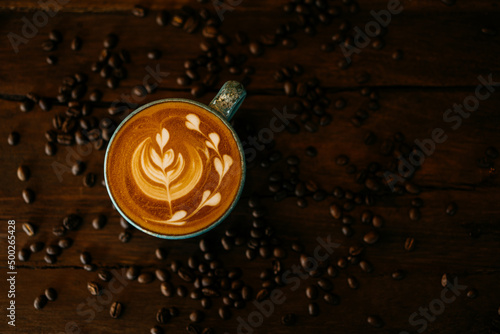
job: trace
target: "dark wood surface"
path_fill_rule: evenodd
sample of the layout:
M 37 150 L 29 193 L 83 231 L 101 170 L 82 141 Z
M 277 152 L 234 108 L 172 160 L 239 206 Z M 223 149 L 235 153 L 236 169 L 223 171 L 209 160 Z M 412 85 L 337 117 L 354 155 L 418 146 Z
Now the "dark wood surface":
M 409 324 L 410 315 L 442 296 L 441 276 L 446 272 L 457 276 L 459 283 L 478 290 L 477 299 L 467 298 L 464 292 L 427 326 L 426 333 L 486 333 L 500 331 L 498 309 L 500 305 L 500 242 L 498 177 L 491 170 L 479 168 L 477 162 L 489 146 L 500 148 L 500 93 L 495 92 L 455 131 L 442 119 L 445 111 L 474 93 L 480 75 L 500 82 L 499 36 L 482 34 L 483 27 L 499 28 L 500 10 L 496 1 L 459 1 L 452 6 L 430 1 L 405 1 L 403 13 L 393 16 L 384 39 L 387 45 L 381 50 L 365 47 L 348 69 L 340 70 L 336 64 L 344 57 L 338 47 L 333 53 L 320 52 L 320 45 L 330 40 L 343 19 L 336 19 L 331 26 L 320 26 L 313 38 L 300 31 L 293 35 L 299 46 L 291 51 L 281 46 L 267 48 L 263 57 L 251 56 L 246 46 L 230 45 L 228 51 L 248 55 L 247 65 L 255 66 L 246 101 L 234 119 L 237 125 L 251 123 L 256 130 L 269 126 L 273 108 L 291 110 L 296 99 L 287 97 L 273 75 L 281 66 L 302 65 L 305 73 L 296 79 L 302 82 L 317 76 L 331 101 L 342 97 L 348 102 L 344 110 L 327 107 L 334 121 L 314 134 L 301 129 L 300 134 L 275 133 L 276 151 L 301 157 L 300 179 L 313 181 L 330 193 L 336 185 L 357 192 L 364 188 L 335 163 L 335 157 L 345 153 L 360 170 L 374 160 L 386 166 L 391 159 L 378 153 L 382 141 L 401 131 L 408 141 L 430 137 L 433 129 L 444 128 L 448 137 L 425 162 L 412 180 L 423 190 L 419 195 L 383 193 L 372 208 L 360 204 L 350 213 L 356 220 L 352 238 L 341 235 L 341 222 L 330 217 L 329 205 L 336 200 L 331 196 L 318 204 L 309 197 L 307 209 L 297 208 L 295 196 L 276 203 L 268 189 L 268 176 L 273 170 L 287 171 L 284 161 L 265 169 L 258 166 L 271 150 L 262 151 L 250 165 L 243 198 L 227 220 L 205 236 L 216 242 L 230 226 L 248 236 L 252 218 L 246 201 L 251 194 L 259 194 L 268 212 L 267 219 L 289 254 L 283 263 L 288 268 L 299 263 L 298 254 L 290 250 L 291 241 L 300 240 L 306 247 L 306 253 L 312 254 L 319 238 L 330 237 L 341 245 L 328 260 L 333 264 L 348 253 L 349 247 L 363 242 L 363 235 L 373 228 L 360 222 L 360 215 L 366 208 L 385 218 L 379 243 L 367 247 L 364 256 L 376 268 L 369 275 L 353 264 L 332 279 L 335 291 L 341 298 L 341 304 L 332 307 L 319 300 L 321 314 L 317 317 L 308 316 L 304 287 L 317 281 L 313 278 L 300 281 L 300 288 L 293 292 L 290 286 L 281 288 L 286 299 L 261 326 L 253 329 L 255 333 L 415 333 L 422 327 Z M 65 173 L 60 181 L 54 170 L 54 162 L 67 166 L 77 148 L 60 146 L 55 157 L 44 155 L 44 132 L 51 128 L 52 117 L 66 108 L 57 104 L 48 113 L 36 107 L 30 113 L 19 112 L 19 103 L 29 91 L 54 99 L 63 78 L 76 72 L 89 73 L 89 89 L 103 90 L 103 101 L 92 112 L 98 118 L 107 117 L 107 106 L 141 82 L 148 66 L 159 66 L 170 74 L 155 93 L 146 97 L 141 103 L 169 97 L 192 97 L 187 88 L 179 87 L 175 80 L 183 71 L 183 61 L 200 55 L 201 32 L 192 35 L 172 26 L 158 27 L 154 21 L 158 9 L 174 10 L 188 4 L 197 9 L 204 7 L 214 12 L 212 4 L 176 2 L 143 2 L 152 12 L 142 20 L 129 14 L 136 1 L 69 1 L 18 53 L 14 53 L 6 37 L 9 32 L 21 33 L 23 16 L 31 19 L 40 6 L 37 1 L 3 1 L 0 5 L 0 30 L 4 42 L 0 45 L 0 166 L 1 270 L 7 273 L 7 220 L 16 219 L 16 246 L 18 250 L 37 240 L 49 245 L 58 241 L 51 231 L 69 213 L 79 213 L 85 221 L 79 230 L 67 233 L 75 242 L 51 266 L 43 260 L 44 251 L 32 255 L 28 262 L 17 261 L 15 332 L 2 317 L 0 333 L 64 333 L 67 322 L 75 320 L 82 333 L 147 333 L 156 322 L 155 311 L 162 306 L 177 306 L 182 314 L 163 327 L 168 333 L 184 333 L 190 311 L 201 308 L 199 301 L 179 297 L 167 298 L 161 294 L 158 280 L 148 285 L 130 281 L 113 299 L 126 305 L 121 319 L 111 319 L 107 304 L 89 323 L 77 308 L 90 297 L 85 285 L 96 278 L 96 272 L 85 272 L 79 260 L 80 251 L 89 250 L 97 267 L 120 270 L 134 264 L 146 271 L 168 267 L 172 260 L 186 261 L 190 255 L 202 256 L 198 248 L 199 238 L 177 241 L 158 240 L 136 230 L 127 245 L 117 240 L 122 228 L 102 183 L 104 150 L 79 155 L 89 171 L 98 174 L 98 184 L 92 188 L 82 186 L 82 177 Z M 220 30 L 232 37 L 235 31 L 246 31 L 253 41 L 295 16 L 282 13 L 283 0 L 273 2 L 247 1 L 226 14 Z M 115 91 L 107 88 L 102 78 L 88 70 L 101 50 L 103 36 L 112 31 L 120 37 L 119 48 L 129 49 L 133 62 L 126 65 L 129 75 Z M 246 260 L 244 246 L 217 253 L 227 268 L 242 267 L 244 281 L 258 291 L 260 271 L 272 267 L 272 259 Z M 246 319 L 257 309 L 250 301 L 245 309 L 234 310 L 231 320 L 221 321 L 216 311 L 222 302 L 217 298 L 199 328 L 212 327 L 216 333 L 237 332 L 238 318 Z M 369 98 L 360 96 L 361 87 L 370 87 L 380 94 L 380 109 L 372 112 L 362 127 L 354 127 L 349 121 L 358 109 L 368 109 Z M 65 40 L 54 53 L 60 58 L 56 67 L 47 64 L 40 46 L 51 29 L 62 31 Z M 386 0 L 360 1 L 361 13 L 342 15 L 354 26 L 362 26 L 372 19 L 369 11 L 387 8 Z M 33 300 L 48 287 L 57 288 L 59 299 L 38 311 L 33 308 Z M 412 198 L 423 199 L 422 218 L 415 222 L 407 217 Z M 30 167 L 32 177 L 25 183 L 16 178 L 16 168 L 22 164 Z M 107 226 L 96 232 L 90 221 L 101 212 L 109 218 Z M 37 235 L 29 239 L 20 227 L 27 220 L 39 227 Z M 294 328 L 280 325 L 281 316 L 294 312 L 299 318 Z M 25 204 L 20 193 L 27 186 L 36 192 L 35 203 Z M 381 317 L 386 325 L 373 329 L 365 319 L 372 313 Z M 69 42 L 76 34 L 84 39 L 79 52 L 70 51 Z M 18 146 L 9 146 L 6 139 L 11 130 L 22 134 Z M 169 251 L 168 259 L 159 262 L 153 254 L 160 245 Z M 363 135 L 372 130 L 379 140 L 372 146 L 363 144 Z M 446 205 L 454 200 L 460 207 L 453 218 L 445 214 Z M 148 60 L 145 53 L 155 47 L 164 53 L 159 60 Z M 2 310 L 6 308 L 7 281 L 0 279 Z M 416 239 L 415 251 L 406 252 L 403 245 L 409 235 Z M 350 289 L 345 280 L 351 274 L 361 282 L 358 290 Z M 390 275 L 398 268 L 408 273 L 402 281 L 394 281 Z M 242 80 L 243 75 L 233 76 L 223 70 L 219 84 L 230 79 Z M 397 48 L 405 53 L 403 59 L 395 62 L 390 56 Z M 316 146 L 318 157 L 305 156 L 306 146 Z M 208 103 L 217 90 L 212 90 L 197 100 Z M 364 73 L 370 76 L 368 83 L 357 83 Z M 174 274 L 173 285 L 185 284 Z M 471 231 L 480 229 L 479 237 L 469 237 Z

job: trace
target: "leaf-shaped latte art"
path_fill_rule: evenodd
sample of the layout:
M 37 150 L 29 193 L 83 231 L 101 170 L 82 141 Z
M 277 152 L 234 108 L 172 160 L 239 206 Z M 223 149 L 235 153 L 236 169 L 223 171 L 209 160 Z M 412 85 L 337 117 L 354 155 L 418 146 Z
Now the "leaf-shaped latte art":
M 215 133 L 211 133 L 210 132 L 209 137 L 213 143 L 214 149 L 218 151 L 218 145 L 220 141 L 220 137 Z
M 170 210 L 170 218 L 163 220 L 149 219 L 155 222 L 181 226 L 185 224 L 204 207 L 220 205 L 223 196 L 218 191 L 224 177 L 234 162 L 232 157 L 226 154 L 222 155 L 219 151 L 220 138 L 219 134 L 212 132 L 207 135 L 201 132 L 199 116 L 192 114 L 187 114 L 185 124 L 188 129 L 198 132 L 197 136 L 202 138 L 203 146 L 198 148 L 194 145 L 185 145 L 183 154 L 177 152 L 172 148 L 167 148 L 170 138 L 170 132 L 164 127 L 152 138 L 147 138 L 138 145 L 132 156 L 132 174 L 136 183 L 145 194 L 154 199 L 166 202 Z M 213 169 L 218 173 L 218 182 L 213 189 L 204 189 L 201 200 L 195 209 L 178 208 L 172 202 L 189 195 L 195 188 L 202 177 L 205 170 L 210 171 L 209 163 L 213 163 Z
M 219 175 L 220 178 L 222 178 L 223 174 L 223 168 L 224 170 L 221 160 L 219 158 L 215 158 L 214 161 L 214 166 L 216 170 Z
M 187 120 L 185 124 L 188 129 L 194 130 L 200 132 L 201 132 L 199 128 L 200 122 L 199 117 L 193 114 L 188 114 L 186 117 Z

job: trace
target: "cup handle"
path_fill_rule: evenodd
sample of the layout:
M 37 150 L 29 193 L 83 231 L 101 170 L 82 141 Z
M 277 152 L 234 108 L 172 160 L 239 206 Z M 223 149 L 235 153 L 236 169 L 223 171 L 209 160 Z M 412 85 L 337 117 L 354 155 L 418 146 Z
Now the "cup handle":
M 223 115 L 229 121 L 240 106 L 246 96 L 246 92 L 242 84 L 236 81 L 227 81 L 222 87 L 212 101 L 210 102 L 209 107 L 217 111 Z

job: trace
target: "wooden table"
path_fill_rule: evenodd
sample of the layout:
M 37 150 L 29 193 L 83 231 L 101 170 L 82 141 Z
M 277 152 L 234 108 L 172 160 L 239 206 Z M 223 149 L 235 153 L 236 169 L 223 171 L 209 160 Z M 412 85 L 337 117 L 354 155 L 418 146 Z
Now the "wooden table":
M 364 30 L 366 24 L 375 21 L 370 11 L 386 10 L 389 2 L 380 0 L 359 1 L 360 12 L 353 13 L 340 1 L 331 4 L 341 7 L 343 13 L 329 25 L 318 24 L 314 36 L 306 35 L 302 28 L 292 35 L 298 46 L 292 50 L 281 45 L 267 48 L 260 58 L 233 42 L 227 52 L 248 56 L 245 66 L 254 66 L 245 102 L 234 121 L 239 129 L 250 123 L 256 133 L 269 126 L 274 109 L 291 111 L 298 98 L 284 95 L 283 84 L 274 80 L 274 73 L 284 66 L 302 65 L 304 73 L 293 78 L 296 83 L 318 78 L 330 104 L 326 109 L 333 122 L 308 133 L 298 115 L 301 133 L 274 132 L 275 147 L 264 150 L 250 163 L 244 196 L 228 220 L 205 236 L 217 244 L 229 227 L 248 237 L 253 217 L 247 203 L 252 193 L 262 197 L 268 220 L 289 256 L 281 262 L 286 269 L 299 264 L 299 255 L 290 249 L 291 242 L 299 240 L 311 256 L 320 238 L 328 238 L 340 245 L 326 260 L 334 265 L 349 254 L 349 247 L 363 243 L 363 236 L 374 228 L 361 222 L 361 214 L 367 209 L 385 219 L 378 243 L 367 245 L 362 257 L 372 263 L 375 270 L 368 274 L 352 263 L 331 280 L 342 302 L 332 307 L 319 298 L 320 316 L 308 316 L 305 287 L 316 282 L 317 278 L 300 279 L 296 290 L 293 283 L 280 288 L 286 302 L 273 304 L 274 311 L 260 319 L 252 300 L 242 309 L 232 309 L 232 319 L 222 321 L 217 314 L 222 298 L 215 298 L 199 328 L 212 327 L 216 333 L 236 332 L 242 321 L 255 324 L 239 332 L 268 333 L 418 333 L 499 333 L 500 271 L 499 183 L 494 168 L 479 168 L 478 163 L 490 145 L 500 149 L 500 94 L 498 85 L 455 130 L 443 117 L 453 105 L 471 101 L 482 78 L 500 81 L 500 70 L 498 66 L 500 9 L 496 1 L 442 1 L 405 1 L 401 11 L 392 15 L 383 38 L 385 45 L 380 51 L 371 45 L 359 49 L 349 69 L 338 68 L 344 57 L 338 44 L 333 52 L 321 52 L 321 44 L 328 43 L 344 21 Z M 16 220 L 16 252 L 37 240 L 51 246 L 59 239 L 51 232 L 69 212 L 84 217 L 80 229 L 66 233 L 75 243 L 52 264 L 44 262 L 44 250 L 31 256 L 28 262 L 16 261 L 16 331 L 2 317 L 0 333 L 146 333 L 156 324 L 155 313 L 161 307 L 178 306 L 181 315 L 162 326 L 167 333 L 185 332 L 191 310 L 201 309 L 199 300 L 161 295 L 159 280 L 146 284 L 124 280 L 109 301 L 90 296 L 86 287 L 88 281 L 98 281 L 96 272 L 85 271 L 79 259 L 81 251 L 89 251 L 97 268 L 115 269 L 118 276 L 130 265 L 139 265 L 144 273 L 168 267 L 174 259 L 185 263 L 190 255 L 203 256 L 198 248 L 199 238 L 182 241 L 158 240 L 134 229 L 130 243 L 119 242 L 119 215 L 112 208 L 105 187 L 101 186 L 104 150 L 77 151 L 77 146 L 59 146 L 55 157 L 44 155 L 45 133 L 51 126 L 53 116 L 67 108 L 55 102 L 50 111 L 20 112 L 19 105 L 29 91 L 54 100 L 63 77 L 79 72 L 89 74 L 88 90 L 98 89 L 103 92 L 102 102 L 95 105 L 93 116 L 106 118 L 109 105 L 141 83 L 148 70 L 157 66 L 168 73 L 155 93 L 146 96 L 139 104 L 167 97 L 191 97 L 189 87 L 178 86 L 175 79 L 184 72 L 183 61 L 200 56 L 201 31 L 190 34 L 171 25 L 160 27 L 154 22 L 159 9 L 173 13 L 185 5 L 215 13 L 213 3 L 142 1 L 150 13 L 143 19 L 130 14 L 136 1 L 67 1 L 53 17 L 41 14 L 38 1 L 5 0 L 1 2 L 0 103 L 1 163 L 0 214 L 3 225 L 0 236 L 2 277 L 0 284 L 2 309 L 7 308 L 7 220 Z M 336 186 L 358 193 L 367 189 L 334 160 L 344 153 L 360 171 L 376 160 L 384 168 L 395 158 L 380 155 L 380 146 L 400 131 L 410 146 L 415 139 L 431 138 L 434 129 L 441 128 L 447 137 L 425 160 L 411 181 L 421 189 L 421 194 L 395 194 L 386 189 L 375 193 L 375 206 L 355 205 L 351 238 L 341 234 L 342 222 L 331 217 L 328 206 L 346 201 L 334 198 L 331 193 Z M 234 39 L 234 32 L 245 31 L 253 42 L 298 17 L 282 11 L 286 1 L 243 1 L 225 12 L 220 30 Z M 301 158 L 299 179 L 314 182 L 330 195 L 318 203 L 308 196 L 308 208 L 298 208 L 294 195 L 276 203 L 267 185 L 271 171 L 288 171 L 284 159 L 264 169 L 261 165 L 274 150 Z M 102 40 L 108 32 L 119 35 L 118 49 L 125 48 L 132 54 L 127 76 L 114 91 L 90 68 L 102 49 Z M 245 259 L 245 245 L 216 252 L 226 268 L 242 267 L 244 282 L 259 291 L 261 270 L 272 267 L 272 258 Z M 82 185 L 82 177 L 66 172 L 59 178 L 53 167 L 68 168 L 75 158 L 86 162 L 88 172 L 96 173 L 99 183 L 90 189 Z M 16 54 L 7 38 L 9 32 L 22 36 L 23 25 L 38 18 L 39 30 L 20 44 Z M 41 310 L 34 310 L 32 301 L 48 287 L 56 288 L 59 298 Z M 51 53 L 43 51 L 40 46 L 53 28 L 62 32 L 63 42 Z M 444 272 L 458 279 L 457 296 L 443 290 L 441 279 Z M 413 198 L 422 198 L 421 220 L 411 221 L 408 214 Z M 114 320 L 109 315 L 110 301 L 120 301 L 125 307 L 121 318 Z M 371 110 L 370 98 L 359 93 L 363 87 L 379 94 L 379 110 Z M 29 166 L 32 178 L 22 183 L 15 177 L 18 165 Z M 108 224 L 101 230 L 92 229 L 91 220 L 99 214 L 108 216 Z M 281 325 L 281 317 L 291 312 L 298 316 L 295 328 Z M 25 204 L 20 194 L 27 186 L 37 194 L 33 204 Z M 225 65 L 217 87 L 229 79 L 243 80 L 245 74 L 231 75 Z M 350 119 L 361 109 L 370 114 L 361 126 L 355 126 Z M 20 228 L 27 220 L 37 226 L 38 233 L 30 238 Z M 6 138 L 12 130 L 22 134 L 18 146 L 8 146 Z M 385 324 L 377 329 L 366 322 L 369 315 L 378 315 Z M 70 42 L 76 35 L 83 39 L 81 51 L 71 51 Z M 454 217 L 444 213 L 448 203 L 456 202 L 459 210 Z M 162 261 L 155 258 L 156 247 L 168 249 L 168 258 Z M 162 58 L 151 61 L 145 54 L 152 49 L 161 49 Z M 406 237 L 415 237 L 415 249 L 409 253 L 404 247 Z M 346 279 L 350 274 L 359 280 L 359 289 L 350 289 Z M 197 100 L 208 103 L 217 90 L 213 88 Z M 59 60 L 53 67 L 44 61 L 47 54 L 55 54 Z M 370 130 L 377 137 L 373 146 L 363 143 Z M 391 277 L 398 268 L 407 274 L 401 281 Z M 348 103 L 344 109 L 336 109 L 335 102 L 342 97 Z M 317 158 L 305 154 L 308 145 L 318 150 Z M 173 273 L 172 284 L 190 286 Z M 470 289 L 477 289 L 476 299 L 465 296 Z M 392 59 L 396 50 L 402 51 L 402 60 Z M 425 318 L 422 308 L 434 310 Z M 88 304 L 96 301 L 94 312 Z

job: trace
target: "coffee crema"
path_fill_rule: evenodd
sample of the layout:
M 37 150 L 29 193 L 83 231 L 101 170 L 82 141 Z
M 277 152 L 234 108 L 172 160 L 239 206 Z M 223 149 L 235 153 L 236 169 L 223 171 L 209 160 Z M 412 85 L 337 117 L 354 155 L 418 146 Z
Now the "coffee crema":
M 217 116 L 197 105 L 186 102 L 171 101 L 155 104 L 139 112 L 126 121 L 117 132 L 110 145 L 106 162 L 107 186 L 117 206 L 129 219 L 148 231 L 165 235 L 181 236 L 191 234 L 204 229 L 220 219 L 233 203 L 239 191 L 242 175 L 242 155 L 232 132 Z

